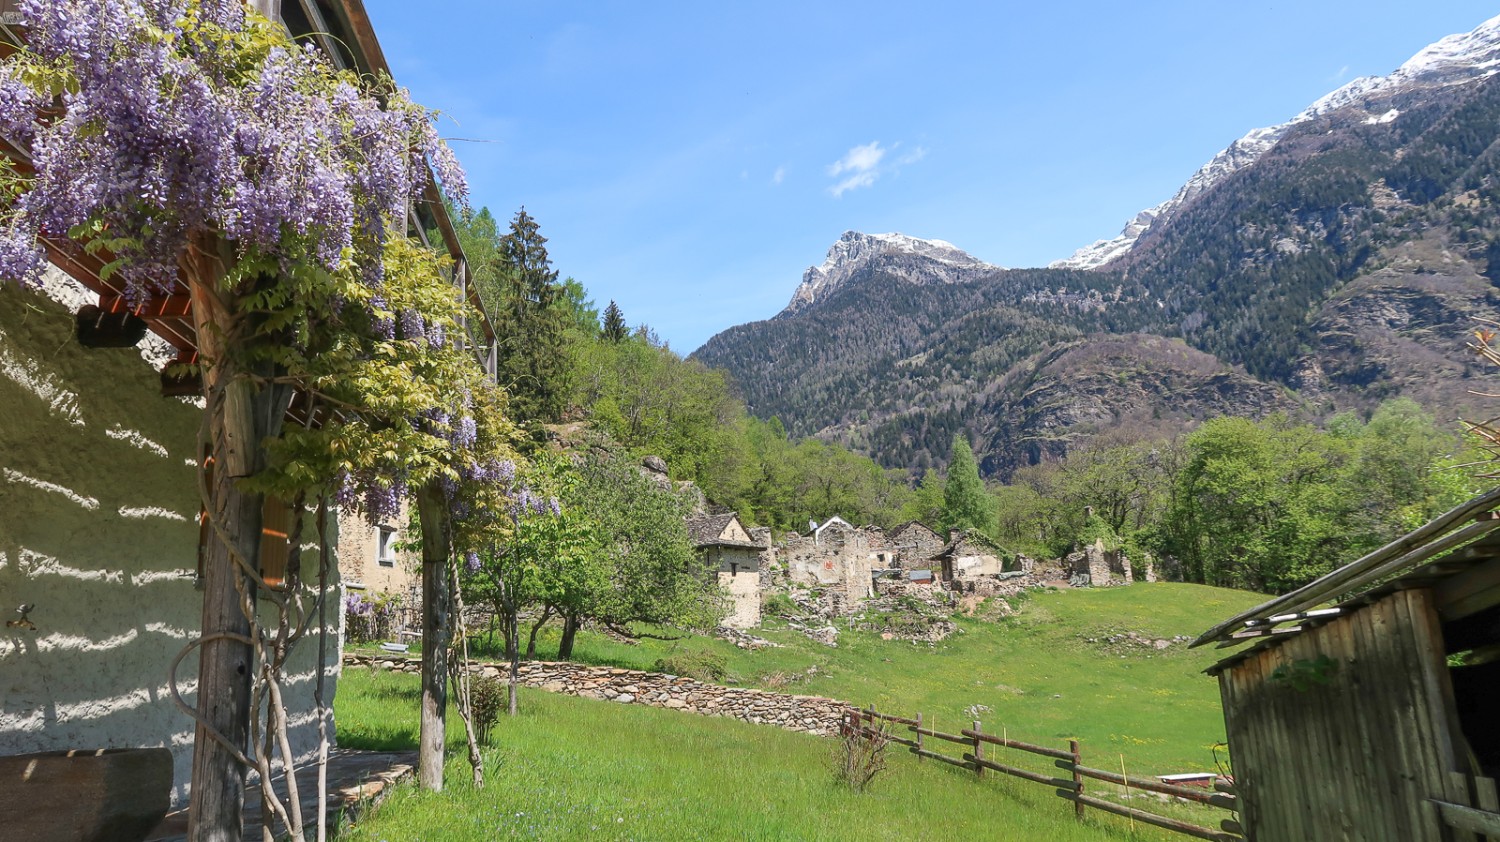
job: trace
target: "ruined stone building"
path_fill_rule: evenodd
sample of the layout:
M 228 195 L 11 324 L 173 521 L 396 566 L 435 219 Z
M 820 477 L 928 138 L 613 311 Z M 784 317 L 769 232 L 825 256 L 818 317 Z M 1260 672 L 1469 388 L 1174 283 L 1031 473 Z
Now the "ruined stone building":
M 833 517 L 821 525 L 815 526 L 810 535 L 788 534 L 783 538 L 782 558 L 790 584 L 829 589 L 838 594 L 846 606 L 853 607 L 858 601 L 873 596 L 872 571 L 893 566 L 895 555 L 883 534 L 854 527 L 841 518 Z
M 888 539 L 901 567 L 905 569 L 930 569 L 929 563 L 944 547 L 945 542 L 937 532 L 918 521 L 909 521 L 898 526 L 890 532 Z
M 733 511 L 720 514 L 691 516 L 687 523 L 690 535 L 707 572 L 716 576 L 717 582 L 729 597 L 729 608 L 721 624 L 733 628 L 750 628 L 760 624 L 760 570 L 769 564 L 773 553 L 768 529 L 747 530 Z
M 986 536 L 976 530 L 967 529 L 950 532 L 950 540 L 930 558 L 940 568 L 942 580 L 949 583 L 959 580 L 998 575 L 1004 571 L 1004 550 Z
M 1104 587 L 1133 584 L 1135 577 L 1135 566 L 1140 566 L 1144 581 L 1153 582 L 1157 580 L 1154 559 L 1149 553 L 1145 553 L 1139 564 L 1134 566 L 1122 549 L 1108 550 L 1100 539 L 1082 549 L 1067 556 L 1064 563 L 1066 572 L 1070 574 L 1070 582 L 1075 586 Z

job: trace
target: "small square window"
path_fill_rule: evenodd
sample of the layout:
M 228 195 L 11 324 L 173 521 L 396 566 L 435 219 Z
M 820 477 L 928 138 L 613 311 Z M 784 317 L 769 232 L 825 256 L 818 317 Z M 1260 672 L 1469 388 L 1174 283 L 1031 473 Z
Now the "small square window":
M 380 566 L 395 567 L 395 549 L 394 544 L 395 532 L 393 528 L 381 526 L 378 531 L 377 561 Z

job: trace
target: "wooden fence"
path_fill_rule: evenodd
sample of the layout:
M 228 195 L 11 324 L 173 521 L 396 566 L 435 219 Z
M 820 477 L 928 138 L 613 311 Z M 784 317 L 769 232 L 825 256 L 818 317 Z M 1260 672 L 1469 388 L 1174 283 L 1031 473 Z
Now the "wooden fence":
M 1057 796 L 1073 803 L 1076 817 L 1082 819 L 1087 807 L 1211 842 L 1244 842 L 1242 826 L 1232 817 L 1222 820 L 1217 830 L 1104 800 L 1086 793 L 1085 779 L 1097 780 L 1130 789 L 1170 796 L 1237 813 L 1239 803 L 1231 785 L 1219 779 L 1212 790 L 1170 784 L 1151 777 L 1139 778 L 1120 773 L 1084 766 L 1078 740 L 1069 740 L 1068 749 L 1046 747 L 984 732 L 980 721 L 973 721 L 971 729 L 962 729 L 955 735 L 924 726 L 922 714 L 907 718 L 879 713 L 872 709 L 850 710 L 844 726 L 846 735 L 852 729 L 867 739 L 878 730 L 890 741 L 907 747 L 921 759 L 930 759 L 972 771 L 982 779 L 989 771 L 1052 787 Z M 1008 748 L 1050 759 L 1061 774 L 1053 775 L 999 762 L 994 755 L 986 757 L 986 746 Z M 935 751 L 929 739 L 965 746 L 968 750 L 956 757 Z M 914 735 L 910 738 L 899 735 L 902 730 Z

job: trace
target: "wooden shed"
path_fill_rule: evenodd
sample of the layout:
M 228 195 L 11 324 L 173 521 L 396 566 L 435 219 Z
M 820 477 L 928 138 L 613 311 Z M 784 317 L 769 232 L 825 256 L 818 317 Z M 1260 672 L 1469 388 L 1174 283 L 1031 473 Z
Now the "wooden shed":
M 1207 670 L 1219 679 L 1236 789 L 1243 805 L 1240 823 L 1248 838 L 1257 842 L 1304 842 L 1308 840 L 1388 840 L 1406 842 L 1500 839 L 1500 810 L 1494 777 L 1500 772 L 1500 545 L 1499 488 L 1474 499 L 1396 541 L 1313 582 L 1219 624 L 1192 644 L 1250 645 Z

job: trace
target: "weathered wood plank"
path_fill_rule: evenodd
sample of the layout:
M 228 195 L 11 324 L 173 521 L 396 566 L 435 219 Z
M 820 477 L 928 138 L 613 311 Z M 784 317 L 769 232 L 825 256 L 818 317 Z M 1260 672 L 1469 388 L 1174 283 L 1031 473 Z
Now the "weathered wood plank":
M 1072 780 L 1059 778 L 980 758 L 966 752 L 963 756 L 964 761 L 982 768 L 991 770 L 1026 780 L 1065 789 L 1071 789 L 1073 785 Z
M 1072 753 L 1059 749 L 1053 749 L 969 729 L 965 729 L 961 733 L 966 737 L 979 740 L 983 742 L 1020 750 L 1048 757 L 1071 761 L 1073 757 Z
M 1115 772 L 1080 766 L 1074 767 L 1074 771 L 1083 776 L 1135 789 L 1168 795 L 1199 803 L 1206 804 L 1234 811 L 1239 810 L 1239 800 L 1233 796 L 1220 794 L 1205 790 L 1163 783 L 1152 779 L 1140 778 L 1130 778 Z
M 1189 836 L 1214 842 L 1243 842 L 1242 837 L 1219 830 L 1212 829 L 1177 820 L 1085 795 L 1070 792 L 1064 789 L 1054 791 L 1060 797 L 1074 802 L 1080 807 L 1084 805 L 1115 814 L 1132 818 L 1137 821 L 1171 830 Z
M 1500 505 L 1500 488 L 1496 488 L 1459 506 L 1406 535 L 1296 590 L 1223 621 L 1206 632 L 1189 645 L 1195 647 L 1219 639 L 1228 630 L 1243 627 L 1246 621 L 1262 617 L 1295 612 L 1315 607 L 1335 593 L 1352 589 L 1355 582 L 1376 570 L 1387 569 L 1389 560 L 1403 561 L 1416 548 L 1423 548 L 1428 541 L 1442 535 L 1463 521 Z M 1492 530 L 1498 523 L 1487 521 L 1467 528 L 1487 526 Z M 1484 534 L 1489 529 L 1477 529 L 1472 537 Z
M 972 743 L 971 738 L 933 730 L 913 726 L 912 730 L 917 733 L 951 742 L 968 745 Z
M 902 725 L 913 726 L 919 725 L 918 721 L 914 719 L 909 719 L 893 715 L 878 713 L 870 707 L 860 712 L 866 715 Z
M 920 757 L 930 758 L 967 769 L 971 768 L 970 764 L 966 761 L 958 759 L 945 755 L 939 753 L 913 747 L 909 750 Z
M 1491 836 L 1500 836 L 1500 813 L 1493 812 L 1434 799 L 1428 802 L 1435 805 L 1441 820 L 1448 827 L 1463 831 Z

